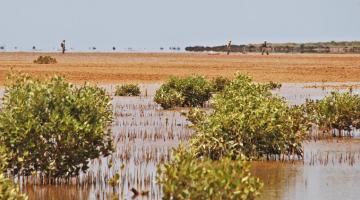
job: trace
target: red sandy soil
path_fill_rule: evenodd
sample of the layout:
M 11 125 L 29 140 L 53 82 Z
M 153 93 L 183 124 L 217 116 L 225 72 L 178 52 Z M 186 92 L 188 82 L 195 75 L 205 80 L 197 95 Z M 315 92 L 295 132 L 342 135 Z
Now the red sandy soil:
M 266 82 L 270 81 L 281 82 L 360 82 L 360 55 L 350 54 L 275 54 L 268 56 L 264 56 L 257 54 L 210 55 L 206 53 L 68 53 L 64 54 L 56 53 L 46 53 L 2 52 L 0 55 L 0 84 L 4 84 L 6 74 L 10 72 L 11 68 L 15 71 L 19 71 L 38 76 L 57 74 L 63 75 L 69 80 L 76 83 L 88 82 L 105 83 L 135 82 L 139 83 L 154 82 L 160 82 L 165 80 L 170 76 L 184 76 L 194 74 L 198 74 L 206 76 L 210 78 L 219 75 L 231 77 L 237 72 L 248 74 L 257 82 Z M 34 64 L 33 62 L 39 55 L 49 55 L 57 59 L 58 63 L 46 65 L 42 64 Z

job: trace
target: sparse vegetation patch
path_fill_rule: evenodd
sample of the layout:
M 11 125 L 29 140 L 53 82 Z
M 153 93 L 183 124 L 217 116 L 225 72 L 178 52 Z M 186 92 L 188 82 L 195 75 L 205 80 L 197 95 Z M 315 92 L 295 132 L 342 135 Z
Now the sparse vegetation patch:
M 32 61 L 36 64 L 56 64 L 57 62 L 58 61 L 54 58 L 50 56 L 39 56 L 36 60 Z
M 124 84 L 126 85 L 116 86 L 115 95 L 116 96 L 139 96 L 141 93 L 139 86 L 135 84 Z

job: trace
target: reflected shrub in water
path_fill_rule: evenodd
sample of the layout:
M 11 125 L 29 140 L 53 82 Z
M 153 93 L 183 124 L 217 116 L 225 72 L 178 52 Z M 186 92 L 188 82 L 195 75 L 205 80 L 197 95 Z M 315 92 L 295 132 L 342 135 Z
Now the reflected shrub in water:
M 193 157 L 192 153 L 187 152 L 184 147 L 180 147 L 174 154 L 172 160 L 168 163 L 158 168 L 158 182 L 162 185 L 163 199 L 170 199 L 183 200 L 194 199 L 199 200 L 218 199 L 229 200 L 236 199 L 251 200 L 258 196 L 262 183 L 256 178 L 252 177 L 249 169 L 250 167 L 248 163 L 245 159 L 241 158 L 238 160 L 234 161 L 228 158 L 224 158 L 220 161 L 213 161 L 208 159 L 200 160 Z
M 360 95 L 354 95 L 348 92 L 342 93 L 337 92 L 333 92 L 321 100 L 315 101 L 311 100 L 307 100 L 304 106 L 306 116 L 310 122 L 319 126 L 322 131 L 326 132 L 330 132 L 332 129 L 343 130 L 350 132 L 354 128 L 360 129 Z
M 210 99 L 212 90 L 212 86 L 210 82 L 201 76 L 191 76 L 183 78 L 176 77 L 172 77 L 157 90 L 154 99 L 155 102 L 159 104 L 165 109 L 166 109 L 178 106 L 181 107 L 190 107 L 203 106 L 205 102 Z
M 126 85 L 116 86 L 115 95 L 116 96 L 139 96 L 141 93 L 139 86 L 135 84 L 124 84 Z
M 76 87 L 68 83 L 61 77 L 56 76 L 48 80 L 43 80 L 33 79 L 25 74 L 18 76 L 11 76 L 8 84 L 5 89 L 2 111 L 0 114 L 0 128 L 1 142 L 9 152 L 8 167 L 14 175 L 18 174 L 28 176 L 35 172 L 39 172 L 44 177 L 49 178 L 66 177 L 78 175 L 80 171 L 88 170 L 89 160 L 97 158 L 102 155 L 107 156 L 112 150 L 112 139 L 109 127 L 112 120 L 111 98 L 106 94 L 105 90 L 95 86 L 85 85 L 80 87 Z
M 6 160 L 7 158 L 4 150 L 1 146 L 0 148 L 0 171 L 1 169 L 0 176 L 0 199 L 3 200 L 26 200 L 27 198 L 28 197 L 24 194 L 21 194 L 18 187 L 10 180 L 4 176 L 3 171 L 7 171 L 5 170 L 7 163 L 6 165 Z
M 53 64 L 57 63 L 57 60 L 54 58 L 50 56 L 39 56 L 36 60 L 32 61 L 36 64 Z
M 252 159 L 261 159 L 268 156 L 279 155 L 287 155 L 291 154 L 295 155 L 302 156 L 302 142 L 305 132 L 305 126 L 301 123 L 301 110 L 295 107 L 289 107 L 285 100 L 271 94 L 269 85 L 254 84 L 249 77 L 241 75 L 237 75 L 235 79 L 226 87 L 224 91 L 215 96 L 212 106 L 213 112 L 204 117 L 202 122 L 198 122 L 193 126 L 197 132 L 191 140 L 191 144 L 197 157 L 205 156 L 217 160 L 224 156 L 230 156 L 235 159 L 239 155 L 243 154 Z

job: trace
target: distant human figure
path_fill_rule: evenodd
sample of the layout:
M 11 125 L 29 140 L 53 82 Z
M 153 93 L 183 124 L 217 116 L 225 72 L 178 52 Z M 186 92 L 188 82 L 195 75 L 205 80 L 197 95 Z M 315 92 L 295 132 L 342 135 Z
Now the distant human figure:
M 66 49 L 65 46 L 65 41 L 64 39 L 61 43 L 62 53 L 64 54 Z
M 242 49 L 242 54 L 246 54 L 246 48 L 244 46 Z
M 227 45 L 227 55 L 229 55 L 231 51 L 231 45 L 232 41 L 230 40 Z
M 113 49 L 114 52 L 116 49 L 116 47 L 114 45 L 112 49 Z
M 265 52 L 268 56 L 269 54 L 269 50 L 268 46 L 267 41 L 263 41 L 265 42 L 263 43 L 261 48 L 262 54 L 263 56 L 264 54 Z

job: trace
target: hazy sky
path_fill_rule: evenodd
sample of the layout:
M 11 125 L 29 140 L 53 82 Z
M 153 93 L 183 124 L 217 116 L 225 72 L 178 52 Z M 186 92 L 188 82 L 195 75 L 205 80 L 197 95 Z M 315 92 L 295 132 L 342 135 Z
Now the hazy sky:
M 25 50 L 29 49 L 34 45 L 42 49 L 49 49 L 58 48 L 61 40 L 66 39 L 69 46 L 79 50 L 85 50 L 92 46 L 105 50 L 115 46 L 121 49 L 132 47 L 136 49 L 159 49 L 159 47 L 198 45 L 218 45 L 225 44 L 230 38 L 236 44 L 257 43 L 267 40 L 271 42 L 351 40 L 360 40 L 360 0 L 0 0 L 0 45 L 5 45 L 9 49 L 15 46 Z

